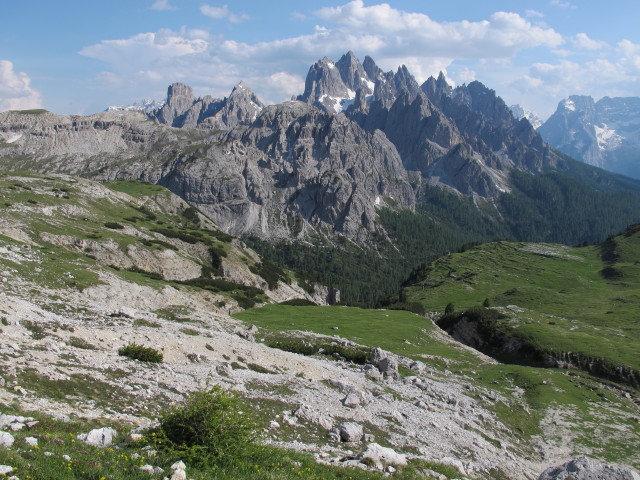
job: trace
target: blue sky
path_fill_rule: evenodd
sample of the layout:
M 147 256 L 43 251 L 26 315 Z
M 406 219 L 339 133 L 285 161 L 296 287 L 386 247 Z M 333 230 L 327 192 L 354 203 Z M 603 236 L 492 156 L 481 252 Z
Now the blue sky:
M 0 110 L 43 107 L 58 113 L 89 114 L 113 105 L 126 105 L 145 98 L 163 99 L 168 85 L 178 80 L 193 86 L 197 95 L 226 96 L 237 82 L 243 81 L 267 103 L 279 102 L 302 92 L 309 65 L 326 55 L 336 60 L 350 49 L 361 59 L 368 54 L 385 70 L 394 70 L 404 63 L 420 82 L 442 70 L 453 85 L 478 80 L 496 91 L 508 104 L 517 103 L 545 118 L 553 112 L 558 101 L 572 94 L 586 94 L 598 99 L 604 96 L 640 96 L 640 0 L 542 0 L 536 1 L 464 0 L 326 1 L 299 1 L 127 0 L 29 0 L 18 2 L 3 0 L 0 21 Z

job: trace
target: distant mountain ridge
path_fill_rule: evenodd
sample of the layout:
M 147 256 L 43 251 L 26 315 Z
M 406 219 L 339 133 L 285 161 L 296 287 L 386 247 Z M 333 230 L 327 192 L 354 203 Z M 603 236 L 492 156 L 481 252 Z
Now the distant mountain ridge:
M 640 178 L 640 97 L 605 97 L 596 102 L 589 96 L 574 95 L 560 102 L 556 111 L 538 130 L 546 142 L 560 151 L 586 163 L 636 178 Z
M 478 81 L 452 88 L 442 73 L 419 84 L 405 66 L 384 73 L 369 56 L 361 63 L 350 51 L 336 62 L 324 57 L 310 68 L 304 91 L 297 99 L 266 107 L 248 87 L 240 82 L 226 98 L 196 97 L 189 86 L 179 83 L 169 86 L 165 105 L 147 114 L 137 111 L 111 111 L 89 116 L 63 116 L 44 111 L 0 112 L 0 169 L 78 174 L 100 180 L 137 179 L 165 186 L 207 214 L 226 233 L 265 242 L 262 255 L 275 244 L 290 265 L 308 255 L 292 245 L 330 248 L 331 252 L 318 249 L 305 265 L 316 264 L 317 281 L 328 285 L 335 281 L 325 275 L 337 267 L 341 291 L 355 284 L 368 292 L 353 293 L 371 304 L 375 288 L 363 266 L 322 264 L 321 255 L 337 258 L 352 246 L 385 259 L 378 269 L 396 280 L 432 255 L 456 249 L 466 242 L 509 237 L 524 240 L 578 242 L 597 240 L 640 219 L 640 184 L 575 162 L 552 150 L 526 119 L 516 119 L 498 94 Z

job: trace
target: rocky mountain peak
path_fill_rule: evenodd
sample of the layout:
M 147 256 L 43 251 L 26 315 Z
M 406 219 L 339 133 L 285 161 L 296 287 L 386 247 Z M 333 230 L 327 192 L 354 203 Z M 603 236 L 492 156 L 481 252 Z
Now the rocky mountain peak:
M 334 113 L 336 113 L 342 110 L 341 103 L 341 99 L 351 99 L 355 98 L 355 91 L 351 90 L 344 82 L 340 71 L 334 62 L 325 56 L 311 67 L 306 78 L 305 85 L 305 91 L 298 99 L 322 109 Z M 347 70 L 346 60 L 343 69 Z
M 640 165 L 637 160 L 640 149 L 640 97 L 618 98 L 605 97 L 596 102 L 591 96 L 573 95 L 559 102 L 556 112 L 538 129 L 544 140 L 562 152 L 586 163 L 640 179 Z
M 363 89 L 366 95 L 370 95 L 373 93 L 375 77 L 370 79 L 362 64 L 350 50 L 347 54 L 343 55 L 336 65 L 346 86 L 350 89 L 357 92 L 359 89 Z
M 365 56 L 363 63 L 363 67 L 369 78 L 374 81 L 378 80 L 383 75 L 383 71 L 377 65 L 373 59 L 369 56 Z
M 150 113 L 149 117 L 156 120 L 160 123 L 176 127 L 223 129 L 233 128 L 238 125 L 251 123 L 264 106 L 258 97 L 241 81 L 232 91 L 228 98 L 222 99 L 214 98 L 208 95 L 198 98 L 194 96 L 192 88 L 181 83 L 175 83 L 168 87 L 167 100 L 163 107 Z
M 442 105 L 442 97 L 448 97 L 453 91 L 452 87 L 449 85 L 443 72 L 441 71 L 438 76 L 437 79 L 431 76 L 420 86 L 421 90 L 425 93 L 432 102 L 437 105 Z

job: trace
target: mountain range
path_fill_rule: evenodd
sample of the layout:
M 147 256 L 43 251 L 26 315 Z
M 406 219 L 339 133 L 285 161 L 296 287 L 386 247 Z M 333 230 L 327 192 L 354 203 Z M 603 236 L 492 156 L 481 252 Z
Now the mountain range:
M 595 166 L 636 178 L 640 178 L 640 97 L 605 97 L 595 102 L 592 97 L 575 95 L 560 102 L 556 111 L 538 130 L 544 140 L 561 152 Z
M 373 304 L 381 286 L 371 281 L 370 267 L 389 275 L 386 289 L 399 282 L 415 265 L 470 242 L 501 238 L 572 243 L 594 242 L 640 219 L 640 183 L 585 166 L 555 152 L 525 118 L 518 120 L 497 93 L 477 81 L 453 89 L 442 74 L 419 85 L 405 66 L 386 73 L 368 56 L 361 63 L 351 51 L 335 62 L 325 57 L 310 67 L 303 93 L 294 100 L 266 107 L 245 84 L 238 84 L 227 98 L 196 97 L 190 87 L 177 83 L 169 87 L 164 105 L 152 111 L 110 111 L 88 116 L 63 116 L 39 110 L 0 113 L 0 168 L 77 174 L 100 180 L 136 179 L 164 186 L 207 214 L 224 232 L 245 238 L 264 255 L 303 271 L 314 280 L 347 290 L 345 299 Z M 354 266 L 344 266 L 359 256 L 369 259 Z M 341 265 L 327 265 L 327 257 Z

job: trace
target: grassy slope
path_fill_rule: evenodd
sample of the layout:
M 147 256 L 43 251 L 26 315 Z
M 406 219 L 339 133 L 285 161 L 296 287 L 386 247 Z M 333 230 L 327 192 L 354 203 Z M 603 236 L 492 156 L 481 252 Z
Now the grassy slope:
M 617 259 L 611 264 L 601 258 L 602 246 L 571 248 L 558 245 L 495 242 L 479 246 L 463 253 L 450 255 L 432 263 L 424 279 L 405 289 L 407 300 L 421 302 L 430 311 L 441 311 L 451 301 L 458 310 L 481 304 L 487 297 L 493 306 L 506 306 L 515 305 L 525 311 L 507 310 L 509 318 L 501 323 L 503 329 L 531 339 L 535 343 L 550 350 L 580 352 L 593 356 L 606 358 L 639 369 L 640 359 L 637 354 L 637 340 L 640 336 L 640 321 L 637 314 L 640 301 L 640 267 L 637 262 L 640 255 L 640 232 L 615 237 Z M 612 269 L 608 279 L 603 272 L 605 268 Z
M 476 398 L 495 413 L 521 445 L 523 455 L 536 455 L 535 441 L 569 446 L 574 455 L 588 453 L 607 460 L 640 466 L 640 460 L 634 443 L 640 435 L 640 425 L 637 420 L 640 410 L 631 400 L 622 397 L 614 388 L 581 372 L 538 368 L 524 366 L 486 363 L 465 350 L 430 336 L 432 329 L 437 328 L 428 320 L 408 312 L 379 310 L 368 310 L 344 307 L 296 307 L 277 305 L 270 305 L 234 314 L 248 325 L 254 324 L 264 329 L 267 338 L 289 338 L 301 330 L 327 335 L 336 335 L 368 346 L 379 346 L 387 350 L 421 360 L 434 369 L 449 377 L 456 371 L 455 376 L 467 383 L 497 391 L 508 399 L 508 403 L 488 401 L 479 394 Z M 545 418 L 552 409 L 564 412 L 573 440 L 562 437 L 567 431 L 549 432 Z M 594 442 L 594 431 L 599 439 Z
M 181 251 L 171 244 L 177 241 L 153 231 L 170 229 L 178 237 L 183 234 L 195 237 L 207 247 L 222 253 L 231 253 L 230 237 L 213 229 L 203 230 L 190 219 L 174 211 L 177 203 L 170 198 L 172 194 L 163 187 L 134 181 L 117 181 L 104 184 L 110 189 L 131 195 L 132 199 L 89 195 L 72 177 L 46 177 L 38 174 L 23 173 L 19 174 L 0 174 L 0 221 L 23 230 L 39 245 L 34 247 L 42 261 L 41 269 L 29 264 L 9 262 L 8 267 L 17 269 L 24 277 L 49 288 L 64 288 L 71 287 L 82 289 L 100 283 L 98 272 L 104 268 L 126 280 L 157 288 L 169 284 L 178 287 L 176 283 L 164 280 L 160 277 L 133 270 L 115 269 L 97 262 L 90 247 L 82 250 L 54 245 L 43 240 L 42 234 L 62 235 L 103 244 L 117 245 L 118 250 L 126 253 L 129 244 L 153 253 L 169 248 L 207 268 L 212 268 L 208 258 L 195 256 Z M 244 298 L 245 292 L 239 289 L 222 292 L 212 287 L 217 292 L 232 298 Z M 3 245 L 19 247 L 22 243 L 0 235 Z M 119 224 L 126 228 L 106 228 L 107 224 Z M 141 241 L 142 234 L 151 240 Z
M 475 357 L 464 349 L 434 340 L 431 334 L 437 327 L 429 320 L 409 312 L 390 310 L 367 310 L 358 308 L 340 307 L 298 307 L 279 305 L 269 305 L 262 308 L 248 310 L 234 315 L 239 319 L 256 325 L 273 334 L 277 333 L 287 335 L 287 331 L 308 331 L 326 335 L 338 335 L 363 345 L 376 346 L 406 356 L 424 360 L 424 356 L 435 356 L 445 358 L 463 364 L 472 365 Z

